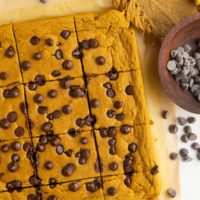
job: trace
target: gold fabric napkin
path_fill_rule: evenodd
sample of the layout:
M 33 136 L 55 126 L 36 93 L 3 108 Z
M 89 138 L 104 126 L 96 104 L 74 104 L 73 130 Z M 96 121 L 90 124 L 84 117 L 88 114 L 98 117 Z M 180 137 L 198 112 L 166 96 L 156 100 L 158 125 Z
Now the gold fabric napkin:
M 192 0 L 113 0 L 113 6 L 117 9 L 124 10 L 127 18 L 138 28 L 146 33 L 148 33 L 160 40 L 162 40 L 173 26 L 182 19 L 187 16 L 197 11 L 196 5 L 200 4 L 200 0 L 195 0 L 195 5 Z

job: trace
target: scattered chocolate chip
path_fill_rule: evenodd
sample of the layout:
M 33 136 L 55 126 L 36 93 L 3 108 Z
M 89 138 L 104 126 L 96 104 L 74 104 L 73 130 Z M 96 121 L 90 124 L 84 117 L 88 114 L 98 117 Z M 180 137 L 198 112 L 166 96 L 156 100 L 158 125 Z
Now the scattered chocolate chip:
M 37 196 L 34 194 L 28 194 L 27 199 L 28 200 L 37 200 Z
M 195 150 L 198 150 L 200 148 L 200 144 L 196 142 L 194 142 L 191 144 L 191 148 Z
M 40 2 L 45 4 L 48 3 L 48 0 L 40 0 Z
M 108 97 L 113 98 L 115 95 L 115 93 L 113 89 L 108 89 L 107 91 L 106 89 L 106 94 Z
M 60 145 L 56 146 L 56 151 L 58 154 L 62 154 L 64 152 L 64 148 L 63 145 Z
M 177 120 L 180 125 L 183 126 L 187 123 L 187 120 L 183 117 L 178 117 L 178 119 Z
M 42 58 L 42 53 L 41 52 L 37 52 L 33 54 L 33 58 L 36 60 L 41 60 Z
M 30 81 L 28 84 L 28 86 L 29 90 L 33 91 L 37 89 L 37 83 Z
M 31 68 L 31 64 L 30 61 L 25 60 L 25 61 L 22 62 L 20 66 L 23 70 L 27 70 Z
M 9 163 L 7 167 L 10 172 L 16 172 L 19 168 L 19 164 L 15 162 L 10 162 L 12 163 Z
M 109 187 L 107 190 L 108 195 L 113 196 L 115 196 L 117 193 L 117 189 L 114 187 Z
M 20 111 L 25 115 L 27 114 L 27 111 L 25 102 L 21 102 L 19 106 L 20 107 Z
M 44 163 L 44 167 L 48 170 L 49 170 L 53 169 L 54 165 L 53 162 L 49 161 L 47 161 Z
M 57 77 L 61 75 L 61 72 L 59 70 L 56 70 L 52 71 L 51 75 L 54 77 Z
M 113 105 L 116 109 L 120 109 L 123 105 L 123 102 L 117 101 L 115 101 Z
M 78 48 L 77 47 L 74 51 L 73 49 L 72 56 L 77 59 L 81 59 L 83 56 L 82 51 Z
M 37 45 L 40 41 L 40 38 L 36 37 L 38 36 L 34 36 L 30 39 L 30 43 L 33 45 Z
M 196 118 L 194 117 L 188 117 L 187 120 L 187 122 L 191 124 L 196 122 Z
M 10 121 L 8 122 L 13 122 L 17 121 L 18 116 L 16 112 L 12 111 L 13 112 L 9 112 L 7 115 L 7 119 Z
M 129 95 L 133 95 L 134 94 L 134 90 L 132 85 L 128 85 L 125 89 L 126 94 Z
M 83 144 L 88 144 L 89 141 L 87 137 L 83 137 L 80 139 L 80 143 Z
M 106 59 L 102 56 L 100 56 L 96 58 L 96 63 L 99 65 L 104 65 L 106 63 Z
M 71 157 L 73 153 L 73 150 L 71 149 L 69 149 L 64 152 L 66 156 Z
M 106 113 L 109 118 L 111 118 L 115 117 L 115 111 L 113 110 L 108 110 L 107 113 Z
M 191 162 L 193 160 L 192 157 L 188 156 L 184 157 L 182 157 L 182 160 L 185 162 Z
M 51 122 L 44 122 L 41 126 L 41 130 L 45 132 L 50 131 L 52 127 L 53 126 Z
M 14 180 L 10 182 L 9 181 L 6 185 L 6 189 L 7 188 L 9 192 L 13 192 L 15 190 L 17 191 L 21 191 L 22 186 L 22 182 L 17 180 Z
M 173 152 L 172 153 L 171 152 L 169 156 L 171 160 L 176 160 L 178 158 L 178 154 Z
M 12 162 L 19 162 L 20 160 L 20 158 L 18 154 L 14 154 L 11 156 Z
M 62 175 L 65 176 L 71 176 L 76 170 L 76 165 L 72 163 L 68 163 L 67 165 L 63 167 L 62 171 Z
M 119 121 L 123 121 L 125 118 L 125 117 L 124 113 L 118 113 L 120 114 L 116 114 L 115 119 Z
M 151 170 L 151 174 L 154 175 L 158 174 L 159 172 L 158 166 L 156 164 Z
M 112 86 L 110 82 L 107 82 L 102 85 L 107 89 L 112 89 Z
M 87 182 L 86 185 L 87 192 L 88 191 L 92 193 L 96 192 L 96 191 L 102 187 L 102 184 L 100 180 L 96 179 L 95 180 L 91 182 Z
M 119 74 L 115 68 L 113 66 L 107 74 L 108 78 L 111 80 L 117 80 L 119 76 Z
M 100 104 L 100 102 L 96 99 L 92 99 L 90 102 L 91 107 L 93 108 L 97 108 Z
M 184 130 L 185 134 L 186 132 L 187 134 L 192 132 L 192 128 L 189 126 L 185 126 L 183 130 Z
M 43 102 L 44 100 L 44 96 L 43 98 L 42 94 L 38 94 L 34 95 L 33 99 L 35 103 L 39 104 Z
M 76 130 L 74 128 L 70 128 L 69 130 L 68 128 L 68 133 L 71 137 L 75 137 L 77 134 Z
M 49 185 L 51 189 L 56 187 L 57 183 L 56 179 L 54 178 L 49 178 Z
M 1 145 L 0 150 L 1 148 L 1 151 L 5 153 L 9 151 L 10 150 L 10 146 L 6 144 L 2 144 L 4 145 Z
M 193 133 L 188 133 L 188 139 L 191 141 L 193 141 L 197 139 L 197 135 Z
M 162 110 L 161 116 L 165 119 L 167 119 L 169 116 L 169 112 L 165 110 L 163 112 Z
M 123 134 L 127 134 L 130 133 L 131 129 L 131 126 L 127 124 L 126 125 L 122 125 L 120 128 L 120 132 Z
M 65 60 L 62 64 L 63 69 L 67 70 L 71 70 L 73 68 L 73 64 L 72 61 L 68 60 Z
M 185 148 L 181 148 L 179 151 L 180 156 L 183 157 L 187 157 L 189 153 L 187 149 Z
M 128 145 L 128 149 L 131 153 L 135 153 L 137 150 L 137 145 L 135 143 L 131 143 Z
M 176 190 L 172 188 L 170 188 L 167 190 L 167 194 L 172 198 L 175 198 L 176 196 Z
M 39 114 L 46 114 L 48 110 L 49 109 L 45 106 L 39 106 L 37 110 Z
M 6 50 L 5 52 L 5 56 L 9 58 L 13 58 L 15 55 L 15 50 L 13 46 L 9 46 Z
M 39 144 L 38 143 L 36 148 L 38 150 L 36 151 L 43 152 L 45 151 L 45 145 Z
M 23 145 L 23 150 L 27 152 L 31 150 L 32 149 L 32 145 L 28 142 L 25 142 Z
M 46 199 L 49 200 L 58 200 L 58 199 L 55 195 L 51 195 Z
M 65 114 L 70 114 L 72 111 L 72 107 L 69 105 L 64 105 L 62 108 L 62 112 Z
M 14 134 L 18 137 L 22 137 L 24 134 L 24 129 L 22 127 L 18 127 L 14 130 Z
M 63 53 L 61 49 L 57 49 L 55 52 L 55 55 L 56 59 L 60 60 L 63 59 Z
M 53 46 L 54 44 L 54 40 L 50 38 L 48 38 L 45 40 L 45 44 L 49 46 Z
M 36 81 L 39 86 L 43 86 L 46 82 L 46 79 L 44 75 L 40 74 L 39 74 L 35 76 L 34 80 Z
M 95 39 L 89 39 L 88 43 L 89 41 L 89 47 L 92 48 L 97 48 L 99 45 L 98 41 Z
M 8 119 L 1 119 L 0 122 L 0 127 L 3 129 L 8 129 L 10 127 L 10 123 Z
M 56 136 L 51 136 L 50 138 L 50 142 L 52 146 L 58 146 L 60 144 L 60 140 L 59 136 L 58 136 L 54 135 Z
M 182 142 L 187 143 L 189 140 L 187 135 L 185 134 L 183 135 L 182 135 L 180 139 L 181 139 Z
M 109 169 L 113 171 L 116 171 L 118 168 L 118 164 L 115 162 L 113 162 L 109 164 Z
M 110 137 L 114 137 L 115 136 L 117 132 L 115 127 L 109 127 L 107 130 L 107 135 Z
M 90 48 L 89 43 L 89 41 L 88 40 L 84 40 L 80 43 L 80 47 L 87 50 Z
M 9 76 L 9 74 L 5 72 L 0 72 L 0 80 L 7 80 Z
M 50 98 L 54 98 L 58 96 L 58 91 L 54 89 L 50 89 L 48 92 L 48 95 Z
M 15 141 L 11 143 L 11 148 L 15 151 L 19 151 L 21 148 L 21 143 L 17 141 Z
M 85 96 L 85 93 L 84 89 L 77 85 L 72 85 L 71 87 L 70 85 L 69 95 L 74 98 L 80 98 L 81 96 L 81 98 Z
M 30 175 L 29 182 L 30 184 L 34 186 L 38 186 L 36 185 L 40 184 L 41 180 L 39 179 L 34 175 L 32 175 L 31 177 Z
M 178 132 L 178 126 L 174 124 L 171 124 L 168 129 L 170 133 L 174 134 Z
M 60 34 L 60 36 L 64 39 L 68 39 L 71 33 L 69 33 L 71 32 L 67 30 L 63 30 Z
M 60 87 L 64 89 L 68 89 L 70 86 L 70 77 L 66 77 L 62 79 L 61 79 L 59 83 L 60 83 Z
M 79 182 L 73 182 L 69 184 L 69 190 L 73 192 L 75 192 L 79 190 L 80 188 L 79 184 L 77 183 Z

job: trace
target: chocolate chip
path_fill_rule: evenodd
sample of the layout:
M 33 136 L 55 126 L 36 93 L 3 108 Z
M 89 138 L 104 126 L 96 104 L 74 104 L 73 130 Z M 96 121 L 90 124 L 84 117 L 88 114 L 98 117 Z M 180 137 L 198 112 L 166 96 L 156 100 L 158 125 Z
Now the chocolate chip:
M 77 59 L 81 59 L 83 55 L 81 50 L 78 48 L 77 47 L 74 51 L 73 49 L 72 56 Z
M 2 152 L 6 153 L 7 152 L 10 150 L 10 146 L 6 144 L 3 144 L 0 148 Z
M 176 196 L 176 190 L 172 188 L 170 188 L 167 190 L 167 194 L 172 198 L 175 198 Z
M 28 86 L 29 90 L 33 91 L 37 89 L 37 83 L 30 81 L 28 84 Z
M 36 185 L 40 184 L 41 180 L 39 179 L 34 175 L 32 175 L 31 177 L 30 175 L 29 182 L 30 184 L 34 186 L 38 186 Z
M 158 166 L 156 164 L 151 170 L 151 174 L 154 175 L 158 174 L 159 172 Z
M 184 130 L 185 133 L 191 133 L 192 132 L 192 128 L 189 126 L 185 126 L 183 130 Z
M 183 157 L 187 157 L 189 152 L 188 151 L 186 148 L 181 148 L 179 151 L 180 156 Z
M 124 113 L 118 113 L 120 114 L 116 114 L 115 119 L 119 121 L 123 121 L 125 118 L 125 117 Z
M 94 115 L 87 115 L 85 118 L 85 125 L 90 126 L 92 126 L 93 124 L 93 127 L 96 122 L 96 116 Z
M 171 152 L 169 156 L 171 160 L 176 160 L 178 158 L 178 154 L 173 152 L 172 153 Z
M 135 153 L 137 150 L 137 145 L 135 143 L 131 143 L 128 145 L 128 149 L 131 153 Z
M 123 102 L 117 101 L 116 100 L 113 104 L 113 106 L 117 109 L 121 108 L 123 106 Z
M 64 39 L 68 39 L 70 35 L 71 34 L 69 30 L 63 30 L 60 34 L 60 36 Z
M 37 196 L 34 194 L 28 194 L 27 199 L 28 200 L 37 200 Z
M 51 136 L 50 138 L 50 142 L 52 146 L 58 146 L 60 143 L 60 138 L 59 137 L 55 135 L 56 136 Z
M 47 161 L 44 163 L 44 167 L 48 170 L 49 170 L 53 169 L 54 165 L 53 162 L 49 161 Z
M 22 137 L 24 134 L 24 129 L 22 127 L 18 127 L 14 130 L 14 134 L 18 137 Z
M 20 192 L 22 187 L 22 182 L 15 180 L 10 182 L 9 181 L 6 185 L 6 189 L 7 188 L 9 192 L 14 192 L 12 191 L 16 190 Z
M 68 163 L 67 165 L 63 167 L 62 171 L 62 175 L 65 176 L 71 176 L 76 170 L 76 165 L 72 163 Z
M 62 108 L 62 112 L 65 114 L 70 114 L 72 111 L 72 107 L 69 105 L 64 105 Z
M 55 195 L 51 195 L 46 199 L 49 200 L 58 200 L 58 199 Z
M 79 184 L 77 183 L 79 182 L 73 182 L 71 183 L 70 183 L 68 188 L 69 188 L 70 191 L 75 192 L 79 190 L 80 188 Z
M 70 128 L 69 130 L 68 128 L 68 133 L 71 137 L 75 137 L 77 134 L 75 129 L 74 128 Z
M 23 145 L 23 150 L 27 152 L 30 151 L 31 151 L 32 147 L 32 146 L 29 142 L 25 142 Z
M 200 144 L 196 142 L 193 142 L 191 145 L 192 149 L 197 150 L 200 148 Z
M 38 143 L 36 148 L 38 150 L 36 151 L 43 152 L 45 151 L 45 145 L 39 144 Z
M 115 155 L 117 153 L 116 150 L 115 146 L 110 146 L 109 152 L 111 155 Z
M 40 41 L 40 38 L 36 37 L 38 36 L 34 36 L 30 39 L 30 43 L 33 45 L 37 45 Z
M 193 133 L 188 133 L 188 139 L 191 141 L 193 141 L 197 139 L 197 135 Z
M 87 137 L 83 137 L 80 139 L 80 143 L 83 144 L 88 144 L 89 141 Z
M 168 129 L 170 133 L 174 134 L 178 132 L 178 126 L 174 124 L 171 124 Z
M 54 112 L 53 110 L 52 116 L 53 114 L 53 119 L 57 119 L 61 117 L 61 111 L 59 110 L 55 110 Z
M 41 130 L 45 132 L 50 131 L 53 126 L 51 122 L 44 122 L 41 126 Z
M 109 137 L 114 137 L 115 136 L 117 132 L 115 127 L 110 127 L 107 129 L 107 133 Z
M 130 177 L 126 177 L 124 181 L 124 184 L 128 187 L 130 187 L 131 183 L 131 181 Z
M 45 40 L 45 44 L 49 46 L 53 46 L 54 44 L 54 40 L 50 38 L 48 38 Z
M 92 193 L 96 192 L 96 191 L 102 187 L 102 184 L 100 180 L 96 179 L 95 180 L 91 182 L 87 182 L 86 185 L 87 192 L 88 191 Z
M 164 111 L 163 110 L 161 114 L 164 119 L 167 119 L 169 116 L 169 112 L 165 110 Z
M 61 75 L 61 72 L 59 70 L 56 70 L 52 71 L 51 75 L 54 77 L 57 77 Z
M 113 110 L 108 110 L 107 113 L 106 113 L 109 118 L 111 118 L 115 117 L 115 111 Z
M 108 97 L 113 98 L 115 95 L 115 93 L 113 89 L 108 89 L 107 91 L 106 89 L 106 94 Z
M 10 127 L 10 123 L 8 119 L 1 119 L 0 122 L 0 127 L 3 129 L 8 129 Z
M 103 138 L 108 136 L 108 132 L 106 128 L 104 127 L 100 127 L 99 129 L 101 137 L 103 137 Z
M 93 108 L 97 108 L 100 104 L 100 102 L 96 99 L 92 99 L 90 102 L 91 107 Z
M 80 43 L 80 47 L 87 50 L 90 48 L 89 43 L 89 41 L 88 40 L 84 40 Z
M 84 127 L 85 123 L 85 119 L 78 118 L 76 121 L 76 125 L 80 127 L 80 128 Z
M 15 151 L 19 151 L 21 148 L 21 143 L 17 141 L 15 141 L 11 143 L 11 148 Z
M 33 58 L 36 60 L 41 60 L 42 58 L 42 53 L 41 52 L 37 52 L 33 54 Z
M 58 95 L 58 91 L 54 89 L 50 89 L 48 92 L 48 96 L 51 98 L 56 98 Z
M 124 126 L 123 124 L 120 128 L 120 132 L 123 134 L 127 134 L 130 133 L 131 129 L 130 125 L 126 124 Z
M 9 58 L 13 58 L 15 55 L 15 50 L 13 46 L 9 46 L 6 50 L 5 52 L 5 56 Z
M 63 53 L 61 49 L 57 49 L 55 53 L 55 55 L 56 59 L 60 60 L 63 59 Z
M 10 162 L 12 163 L 9 163 L 7 167 L 10 172 L 16 172 L 19 168 L 19 164 L 15 162 Z
M 38 104 L 42 103 L 44 101 L 44 97 L 40 94 L 35 94 L 33 98 L 34 102 Z
M 111 80 L 117 80 L 119 76 L 119 74 L 115 68 L 113 66 L 107 74 L 108 78 Z
M 55 178 L 50 178 L 49 181 L 49 187 L 51 188 L 55 188 L 57 184 L 57 182 Z
M 13 162 L 19 162 L 20 160 L 20 158 L 18 154 L 13 154 L 11 157 L 11 158 Z
M 134 90 L 132 85 L 128 85 L 125 89 L 126 94 L 129 95 L 133 95 L 134 94 Z
M 0 72 L 0 80 L 7 80 L 9 76 L 9 74 L 5 72 Z
M 3 92 L 3 96 L 6 98 L 14 98 L 18 96 L 19 96 L 20 91 L 19 90 L 17 87 L 15 87 L 11 89 L 5 89 Z
M 72 85 L 71 87 L 70 85 L 69 95 L 74 98 L 80 98 L 81 96 L 81 98 L 85 96 L 85 93 L 84 89 L 77 85 Z
M 12 111 L 13 112 L 9 112 L 7 116 L 7 119 L 10 121 L 8 122 L 13 122 L 17 121 L 18 116 L 16 112 Z
M 110 82 L 107 82 L 103 84 L 103 88 L 104 87 L 108 89 L 112 89 L 112 86 Z
M 25 115 L 27 114 L 27 110 L 26 107 L 25 102 L 21 102 L 19 106 L 20 107 L 20 111 Z
M 39 106 L 37 110 L 39 114 L 46 114 L 48 110 L 49 109 L 45 106 Z
M 23 70 L 27 70 L 31 68 L 31 64 L 30 61 L 25 60 L 25 61 L 22 62 L 20 66 Z
M 104 65 L 106 63 L 106 59 L 102 56 L 100 56 L 96 58 L 96 63 L 99 65 Z
M 178 119 L 177 120 L 180 125 L 183 126 L 187 123 L 187 120 L 186 119 L 182 117 L 178 117 Z
M 56 151 L 58 154 L 62 154 L 64 152 L 64 148 L 63 145 L 59 145 L 56 147 Z
M 187 122 L 191 124 L 196 122 L 196 118 L 194 117 L 188 117 L 187 120 Z
M 115 196 L 117 193 L 117 189 L 114 187 L 109 187 L 107 190 L 108 195 L 113 196 Z
M 180 139 L 181 139 L 182 142 L 187 143 L 189 140 L 187 135 L 185 134 L 183 135 L 182 135 Z
M 68 60 L 65 60 L 62 64 L 63 69 L 67 70 L 71 70 L 73 68 L 73 64 L 72 61 Z
M 115 162 L 113 162 L 109 164 L 109 169 L 113 171 L 116 171 L 118 168 L 118 164 Z
M 73 150 L 72 149 L 68 149 L 68 150 L 64 152 L 66 156 L 71 157 L 73 153 Z
M 89 47 L 92 48 L 97 48 L 99 45 L 98 41 L 95 39 L 89 39 L 88 43 L 89 41 Z
M 41 74 L 37 74 L 39 75 L 36 75 L 34 79 L 37 83 L 40 87 L 41 86 L 45 84 L 46 80 L 45 76 Z

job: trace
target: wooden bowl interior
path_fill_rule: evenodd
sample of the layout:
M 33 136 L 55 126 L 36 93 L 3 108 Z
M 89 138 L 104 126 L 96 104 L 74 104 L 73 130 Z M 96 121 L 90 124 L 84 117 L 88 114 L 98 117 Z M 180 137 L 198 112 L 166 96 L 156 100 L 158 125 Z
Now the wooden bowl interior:
M 182 108 L 191 112 L 200 114 L 200 102 L 188 91 L 183 90 L 168 71 L 166 67 L 167 63 L 170 58 L 170 54 L 171 50 L 176 48 L 181 45 L 188 44 L 192 46 L 191 54 L 192 53 L 197 50 L 197 42 L 199 38 L 200 40 L 200 17 L 199 20 L 196 20 L 188 24 L 186 20 L 186 22 L 182 22 L 181 24 L 176 26 L 167 36 L 164 41 L 160 51 L 159 62 L 159 72 L 161 83 L 165 91 L 169 97 L 171 97 L 174 102 Z

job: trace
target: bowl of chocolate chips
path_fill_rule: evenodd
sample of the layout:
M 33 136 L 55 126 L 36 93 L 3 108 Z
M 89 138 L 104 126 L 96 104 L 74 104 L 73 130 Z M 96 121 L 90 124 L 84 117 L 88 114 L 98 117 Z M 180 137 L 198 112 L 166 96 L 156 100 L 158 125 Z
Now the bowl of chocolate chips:
M 171 31 L 167 35 L 162 44 L 159 55 L 159 61 L 158 61 L 160 81 L 167 95 L 178 105 L 184 109 L 191 112 L 195 113 L 200 114 L 200 13 L 195 13 L 194 15 L 187 17 L 182 21 L 173 27 Z

